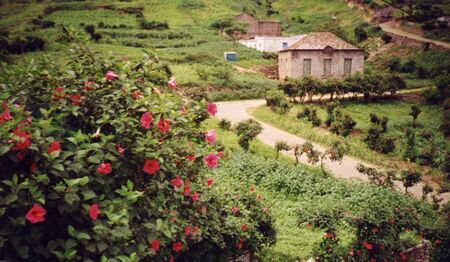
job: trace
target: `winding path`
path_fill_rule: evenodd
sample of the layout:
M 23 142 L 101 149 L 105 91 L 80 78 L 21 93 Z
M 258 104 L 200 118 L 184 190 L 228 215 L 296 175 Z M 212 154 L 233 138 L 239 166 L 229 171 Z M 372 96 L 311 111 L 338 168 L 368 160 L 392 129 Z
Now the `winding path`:
M 243 100 L 241 101 L 221 102 L 217 103 L 218 107 L 218 111 L 217 118 L 226 119 L 230 121 L 234 124 L 241 121 L 252 118 L 261 123 L 263 130 L 261 134 L 257 138 L 264 143 L 272 147 L 274 147 L 277 140 L 285 140 L 289 145 L 302 144 L 307 140 L 262 122 L 252 117 L 248 112 L 248 110 L 265 104 L 265 100 Z M 357 171 L 356 166 L 360 163 L 369 166 L 374 167 L 374 166 L 363 161 L 346 155 L 341 163 L 333 162 L 327 159 L 323 162 L 326 169 L 331 171 L 331 173 L 338 177 L 351 180 L 357 180 L 368 181 L 367 177 Z M 407 190 L 418 198 L 422 198 L 422 190 L 423 184 L 419 184 Z M 326 148 L 317 144 L 313 144 L 316 150 L 323 152 L 327 149 Z M 447 202 L 450 198 L 450 193 L 445 193 L 440 195 L 444 200 L 442 201 Z M 404 188 L 400 182 L 396 181 L 395 186 L 404 192 Z M 306 156 L 302 156 L 300 160 L 303 164 L 308 164 Z M 284 153 L 294 158 L 293 151 Z

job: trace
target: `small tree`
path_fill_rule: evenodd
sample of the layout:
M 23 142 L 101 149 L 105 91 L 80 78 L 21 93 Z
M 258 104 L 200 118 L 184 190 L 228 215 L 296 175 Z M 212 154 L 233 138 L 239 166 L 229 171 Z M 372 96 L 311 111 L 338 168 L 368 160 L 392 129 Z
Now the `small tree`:
M 343 116 L 340 111 L 336 110 L 334 118 L 334 122 L 331 124 L 330 131 L 341 136 L 346 137 L 351 134 L 353 130 L 356 125 L 356 122 L 352 119 L 350 115 L 345 115 Z
M 385 154 L 389 153 L 395 150 L 395 146 L 394 139 L 388 137 L 387 138 L 385 134 L 387 131 L 388 118 L 384 116 L 381 120 L 376 114 L 370 114 L 370 121 L 372 125 L 369 129 L 364 139 L 364 141 L 367 145 L 369 149 Z
M 325 125 L 329 127 L 331 126 L 331 125 L 334 121 L 334 112 L 336 108 L 336 104 L 334 103 L 328 103 L 326 107 L 327 117 L 327 119 L 325 121 Z
M 249 147 L 249 143 L 258 135 L 262 132 L 263 129 L 260 123 L 252 119 L 250 119 L 240 122 L 235 126 L 235 130 L 237 135 L 240 136 L 239 141 L 238 141 L 240 146 L 246 151 L 248 151 Z
M 221 119 L 219 122 L 219 126 L 222 130 L 229 131 L 231 128 L 231 122 L 229 120 L 225 119 Z
M 277 141 L 276 140 L 275 146 L 275 150 L 277 151 L 276 155 L 276 159 L 278 159 L 279 155 L 280 152 L 283 151 L 288 151 L 292 148 L 286 143 L 288 142 L 281 140 Z
M 422 199 L 425 200 L 426 200 L 427 196 L 431 193 L 433 192 L 433 188 L 428 184 L 426 183 L 422 189 Z
M 421 112 L 420 108 L 415 105 L 413 105 L 412 107 L 411 105 L 411 110 L 409 114 L 413 117 L 413 126 L 415 129 L 416 125 L 416 120 L 418 116 Z
M 247 31 L 247 25 L 243 24 L 235 24 L 237 23 L 233 24 L 229 27 L 225 28 L 225 30 L 224 32 L 232 39 L 233 45 L 234 50 L 236 50 L 238 41 L 240 39 L 241 35 L 246 33 Z
M 403 156 L 406 159 L 413 162 L 416 161 L 417 157 L 417 151 L 415 147 L 415 134 L 413 130 L 409 129 L 407 129 L 406 134 L 407 140 L 407 144 L 406 149 Z
M 422 174 L 419 171 L 415 170 L 409 170 L 407 171 L 402 171 L 401 180 L 403 183 L 404 188 L 405 186 L 405 193 L 408 193 L 408 188 L 409 188 L 417 184 L 421 181 Z
M 367 167 L 361 164 L 357 164 L 357 170 L 361 173 L 367 175 L 370 181 L 375 184 L 378 185 L 388 188 L 392 189 L 394 184 L 394 182 L 396 179 L 396 173 L 393 171 L 380 171 L 376 169 L 371 167 Z

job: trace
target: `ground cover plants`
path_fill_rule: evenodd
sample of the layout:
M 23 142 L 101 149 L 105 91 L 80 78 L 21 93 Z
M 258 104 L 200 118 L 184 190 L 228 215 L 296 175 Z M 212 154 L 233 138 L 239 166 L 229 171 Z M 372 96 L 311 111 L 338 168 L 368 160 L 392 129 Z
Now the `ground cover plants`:
M 173 92 L 177 84 L 154 54 L 147 54 L 142 60 L 130 62 L 107 58 L 90 50 L 83 44 L 74 44 L 68 65 L 63 67 L 43 57 L 25 66 L 1 66 L 0 99 L 2 103 L 0 127 L 0 163 L 1 167 L 0 208 L 0 258 L 15 261 L 32 259 L 53 260 L 78 260 L 95 261 L 113 259 L 128 261 L 143 260 L 195 261 L 200 258 L 214 261 L 231 258 L 249 250 L 253 252 L 275 242 L 272 219 L 255 196 L 244 192 L 237 198 L 236 192 L 220 190 L 208 174 L 223 163 L 222 148 L 212 130 L 206 136 L 201 124 L 210 115 L 215 115 L 214 105 L 203 102 L 188 102 Z M 233 205 L 239 205 L 241 212 L 235 215 L 228 208 Z

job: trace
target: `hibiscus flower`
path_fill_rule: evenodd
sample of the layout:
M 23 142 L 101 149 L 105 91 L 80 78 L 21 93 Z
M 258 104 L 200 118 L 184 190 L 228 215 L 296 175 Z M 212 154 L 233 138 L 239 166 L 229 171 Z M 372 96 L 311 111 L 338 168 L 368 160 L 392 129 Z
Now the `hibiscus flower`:
M 210 178 L 207 179 L 207 184 L 208 186 L 212 186 L 214 183 L 215 182 L 214 179 Z
M 105 75 L 106 80 L 111 81 L 115 79 L 118 75 L 117 75 L 112 71 L 107 71 Z
M 21 151 L 27 149 L 31 144 L 30 139 L 30 135 L 28 134 L 24 131 L 20 130 L 19 126 L 13 133 L 14 135 L 19 137 L 20 138 L 20 142 L 19 140 L 12 149 L 12 151 Z
M 211 153 L 209 154 L 203 158 L 204 163 L 210 168 L 216 168 L 218 165 L 218 159 L 219 159 L 215 154 Z
M 175 77 L 171 77 L 168 83 L 168 85 L 171 89 L 175 89 L 177 85 L 176 79 Z
M 42 206 L 38 204 L 34 204 L 32 208 L 28 211 L 25 217 L 28 220 L 32 223 L 37 223 L 45 221 L 45 217 L 46 211 Z
M 199 200 L 199 195 L 196 191 L 191 197 L 193 202 L 195 203 L 196 202 Z
M 170 122 L 170 120 L 166 120 L 161 118 L 158 123 L 157 125 L 159 130 L 163 133 L 167 133 L 170 129 L 171 120 Z
M 111 163 L 102 163 L 98 165 L 97 172 L 103 175 L 107 175 L 107 174 L 111 173 L 112 169 L 111 167 Z
M 208 103 L 207 106 L 207 110 L 210 115 L 215 116 L 217 113 L 217 105 L 214 103 Z
M 171 184 L 175 189 L 176 187 L 176 189 L 180 187 L 182 183 L 180 176 L 175 176 L 177 177 L 171 180 Z
M 99 205 L 97 204 L 92 204 L 91 206 L 90 204 L 89 212 L 90 218 L 95 221 L 98 217 L 98 216 L 101 212 L 100 213 Z
M 58 152 L 61 151 L 60 142 L 58 141 L 53 141 L 50 145 L 48 149 L 48 154 L 50 154 L 54 152 Z
M 205 141 L 208 143 L 212 145 L 213 144 L 216 142 L 216 134 L 215 130 L 212 129 L 212 130 L 207 131 L 205 135 Z
M 173 242 L 172 248 L 174 252 L 180 252 L 183 248 L 183 244 L 180 242 L 175 242 L 174 244 Z
M 151 247 L 155 253 L 156 252 L 159 250 L 160 246 L 160 241 L 158 240 L 153 240 L 151 243 Z
M 143 114 L 140 119 L 141 126 L 146 129 L 150 129 L 150 127 L 152 123 L 154 120 L 151 113 L 149 112 L 147 112 Z
M 156 160 L 146 160 L 144 166 L 143 171 L 148 174 L 151 175 L 152 175 L 159 171 L 160 169 L 159 162 Z

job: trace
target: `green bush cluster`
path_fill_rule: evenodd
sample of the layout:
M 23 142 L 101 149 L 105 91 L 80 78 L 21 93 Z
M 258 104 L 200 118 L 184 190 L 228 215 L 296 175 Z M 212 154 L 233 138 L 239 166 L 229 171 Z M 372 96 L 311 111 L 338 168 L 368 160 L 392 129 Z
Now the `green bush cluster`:
M 381 153 L 386 154 L 394 151 L 395 147 L 394 139 L 386 136 L 387 130 L 388 118 L 384 117 L 380 119 L 376 114 L 370 114 L 370 118 L 371 126 L 368 130 L 366 135 L 364 141 L 370 149 Z
M 432 241 L 445 241 L 446 219 L 437 212 L 427 203 L 380 186 L 359 182 L 350 183 L 333 178 L 307 172 L 304 168 L 298 167 L 246 153 L 235 153 L 228 162 L 218 170 L 218 175 L 231 177 L 247 185 L 256 185 L 288 197 L 293 196 L 297 201 L 297 212 L 299 226 L 310 225 L 324 230 L 324 238 L 314 249 L 314 255 L 321 261 L 369 261 L 373 258 L 379 261 L 396 259 L 400 260 L 401 252 L 410 247 L 407 240 L 401 238 L 406 229 L 419 234 Z M 337 233 L 333 230 L 339 226 L 349 226 L 355 233 L 355 238 L 349 246 L 342 246 L 337 239 Z M 439 249 L 436 256 L 444 256 L 446 251 Z M 331 246 L 333 250 L 326 248 Z
M 64 66 L 44 58 L 23 66 L 0 66 L 0 98 L 2 102 L 0 124 L 0 251 L 0 258 L 9 261 L 38 260 L 128 261 L 146 260 L 159 261 L 165 260 L 194 261 L 207 258 L 213 261 L 229 260 L 248 250 L 255 252 L 264 245 L 273 243 L 275 235 L 270 215 L 262 211 L 263 205 L 252 195 L 241 194 L 238 199 L 235 194 L 218 191 L 208 177 L 210 170 L 223 162 L 219 144 L 207 143 L 200 123 L 208 117 L 206 102 L 187 102 L 166 86 L 170 75 L 154 54 L 146 54 L 143 60 L 127 62 L 101 56 L 82 45 L 74 44 L 68 65 Z M 232 214 L 228 207 L 238 203 L 242 211 L 237 215 Z

